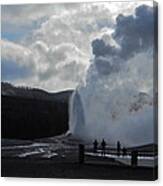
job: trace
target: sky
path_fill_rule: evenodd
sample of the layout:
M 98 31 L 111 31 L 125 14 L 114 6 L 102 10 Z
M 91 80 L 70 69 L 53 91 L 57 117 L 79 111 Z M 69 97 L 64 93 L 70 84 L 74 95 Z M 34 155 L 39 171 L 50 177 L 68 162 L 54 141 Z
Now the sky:
M 32 87 L 37 87 L 45 89 L 49 91 L 59 91 L 69 89 L 75 89 L 87 76 L 89 70 L 92 63 L 96 64 L 98 72 L 106 75 L 112 71 L 116 71 L 119 66 L 129 59 L 138 56 L 139 60 L 151 58 L 148 51 L 153 50 L 147 46 L 151 46 L 153 41 L 150 39 L 153 33 L 151 31 L 152 22 L 150 22 L 152 14 L 150 9 L 153 5 L 152 1 L 136 1 L 134 2 L 122 2 L 88 3 L 39 4 L 23 5 L 2 5 L 1 10 L 1 55 L 1 77 L 2 81 L 7 81 L 15 85 L 22 85 Z M 150 89 L 150 79 L 152 82 L 152 77 L 148 77 L 147 81 L 144 84 L 145 90 Z M 109 56 L 114 56 L 114 60 L 119 62 L 112 66 L 108 61 Z M 148 75 L 148 72 L 142 72 Z M 143 55 L 139 53 L 144 52 Z

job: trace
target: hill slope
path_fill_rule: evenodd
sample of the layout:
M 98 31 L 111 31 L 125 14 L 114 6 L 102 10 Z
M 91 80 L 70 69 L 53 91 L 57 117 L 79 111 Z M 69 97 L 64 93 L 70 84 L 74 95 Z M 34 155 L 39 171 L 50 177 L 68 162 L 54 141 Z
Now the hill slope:
M 64 133 L 68 130 L 68 105 L 69 99 L 72 93 L 72 90 L 56 93 L 49 93 L 43 90 L 39 89 L 35 89 L 20 87 L 19 88 L 15 87 L 10 84 L 6 83 L 2 83 L 1 86 L 2 93 L 1 97 L 2 105 L 2 133 L 1 131 L 2 138 L 26 139 L 33 139 L 52 136 L 58 135 Z

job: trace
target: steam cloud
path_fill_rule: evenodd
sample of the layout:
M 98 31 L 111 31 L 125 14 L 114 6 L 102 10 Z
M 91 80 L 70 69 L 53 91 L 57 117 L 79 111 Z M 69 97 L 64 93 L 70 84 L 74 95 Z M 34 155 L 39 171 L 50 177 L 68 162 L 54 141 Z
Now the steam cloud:
M 108 56 L 117 55 L 126 60 L 133 56 L 137 53 L 146 50 L 151 46 L 153 46 L 154 38 L 154 14 L 156 10 L 152 7 L 146 6 L 147 5 L 143 5 L 141 6 L 136 8 L 135 11 L 135 15 L 125 16 L 124 17 L 121 13 L 116 19 L 116 25 L 114 33 L 112 35 L 113 39 L 115 40 L 119 47 L 117 49 L 114 45 L 106 44 L 104 39 L 95 39 L 92 43 L 93 53 L 96 57 L 101 56 Z
M 120 14 L 116 19 L 115 31 L 110 35 L 105 35 L 105 37 L 99 38 L 92 41 L 92 45 L 93 53 L 95 57 L 88 70 L 86 78 L 78 87 L 71 100 L 70 123 L 70 129 L 73 134 L 82 138 L 102 140 L 104 138 L 111 144 L 115 144 L 119 139 L 125 146 L 132 146 L 153 143 L 153 130 L 154 126 L 153 113 L 153 56 L 154 22 L 153 15 L 155 11 L 153 7 L 143 5 L 135 9 L 135 15 L 125 16 Z M 79 122 L 79 120 L 84 122 Z

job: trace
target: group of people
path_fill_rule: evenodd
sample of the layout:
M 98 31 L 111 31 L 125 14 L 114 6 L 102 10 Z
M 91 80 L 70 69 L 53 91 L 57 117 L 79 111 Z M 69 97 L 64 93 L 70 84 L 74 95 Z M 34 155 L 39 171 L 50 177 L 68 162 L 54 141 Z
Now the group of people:
M 120 156 L 121 155 L 121 151 L 122 151 L 122 155 L 125 156 L 127 155 L 127 150 L 124 146 L 121 150 L 121 144 L 118 140 L 117 145 L 117 155 Z M 104 139 L 103 139 L 100 145 L 101 153 L 104 157 L 105 156 L 106 150 L 106 143 Z M 97 140 L 95 138 L 95 141 L 93 143 L 93 149 L 94 153 L 97 153 L 99 146 L 97 145 L 99 145 Z
M 130 155 L 131 157 L 131 165 L 132 167 L 136 167 L 138 164 L 138 155 L 139 155 L 138 151 L 134 149 L 127 152 L 127 150 L 124 146 L 122 149 L 120 141 L 117 141 L 117 145 L 116 149 L 114 148 L 107 148 L 107 154 L 111 154 L 119 156 L 121 155 L 123 156 Z M 103 139 L 100 144 L 100 146 L 97 140 L 94 140 L 93 145 L 93 149 L 94 153 L 96 153 L 101 152 L 102 156 L 105 156 L 106 152 L 106 143 L 104 139 Z M 83 144 L 79 144 L 79 163 L 82 164 L 83 164 L 85 160 L 84 161 L 85 153 L 85 148 Z
M 101 151 L 102 155 L 105 155 L 106 145 L 106 143 L 104 139 L 103 139 L 101 143 Z M 98 142 L 96 139 L 93 143 L 93 147 L 94 153 L 97 153 L 98 147 Z

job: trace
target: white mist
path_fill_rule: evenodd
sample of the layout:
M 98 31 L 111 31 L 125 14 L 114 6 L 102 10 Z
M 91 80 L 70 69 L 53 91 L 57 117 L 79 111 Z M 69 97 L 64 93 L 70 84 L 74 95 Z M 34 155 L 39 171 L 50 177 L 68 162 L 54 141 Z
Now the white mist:
M 104 138 L 109 144 L 115 144 L 119 140 L 124 146 L 133 146 L 154 143 L 153 136 L 154 125 L 153 116 L 153 64 L 152 55 L 149 51 L 148 53 L 140 53 L 124 63 L 122 67 L 118 61 L 117 64 L 118 68 L 107 73 L 103 73 L 102 65 L 99 70 L 94 61 L 88 69 L 86 78 L 84 83 L 81 83 L 73 94 L 70 103 L 70 119 L 69 123 L 70 127 L 70 132 L 74 135 L 84 139 L 88 139 L 92 140 L 96 139 L 101 140 Z M 110 62 L 109 66 L 113 65 L 115 61 Z

